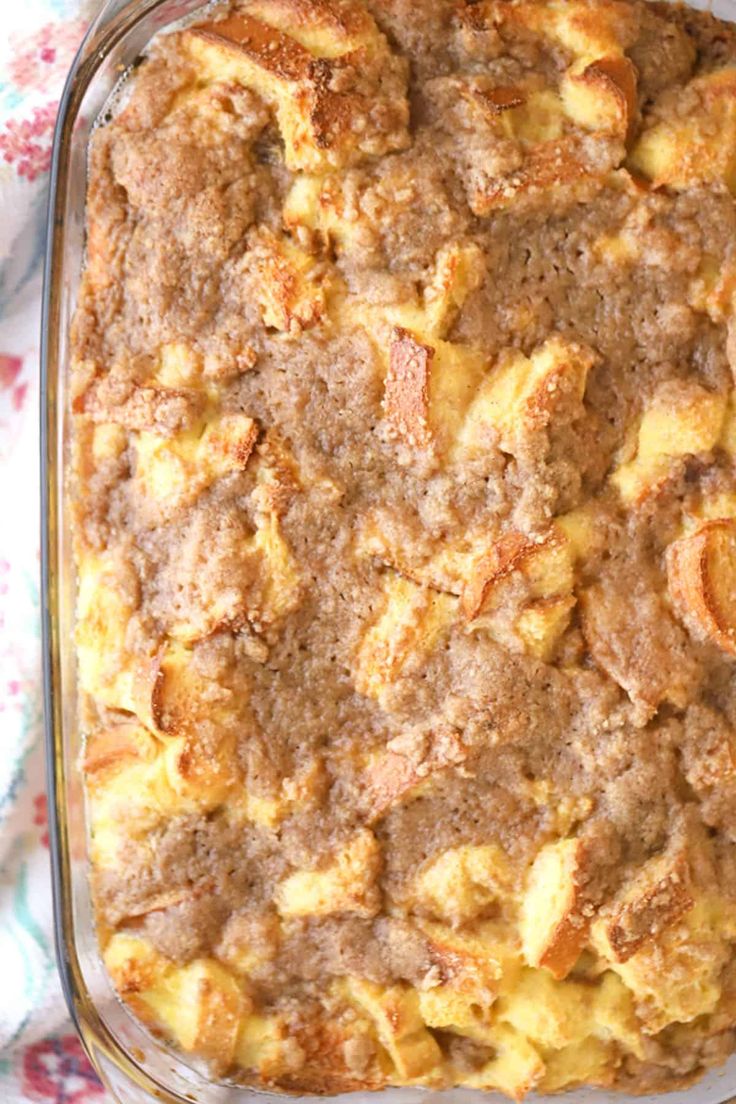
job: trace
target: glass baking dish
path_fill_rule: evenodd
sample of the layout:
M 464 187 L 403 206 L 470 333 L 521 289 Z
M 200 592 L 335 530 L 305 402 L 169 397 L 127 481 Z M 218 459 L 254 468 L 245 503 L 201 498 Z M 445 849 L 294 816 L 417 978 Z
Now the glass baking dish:
M 82 781 L 79 769 L 79 737 L 75 714 L 73 624 L 75 584 L 68 519 L 71 492 L 63 477 L 69 430 L 67 371 L 70 327 L 83 258 L 87 144 L 93 125 L 121 78 L 158 30 L 203 8 L 203 0 L 108 0 L 91 26 L 69 74 L 57 121 L 52 165 L 42 327 L 41 400 L 42 545 L 45 714 L 52 865 L 58 965 L 69 1010 L 93 1064 L 117 1101 L 127 1104 L 161 1101 L 167 1104 L 241 1104 L 272 1098 L 275 1094 L 215 1082 L 147 1032 L 117 999 L 98 952 L 87 874 L 87 839 Z M 669 1104 L 736 1104 L 736 1054 L 722 1070 L 714 1071 L 690 1090 L 668 1094 Z M 380 1104 L 409 1104 L 441 1097 L 441 1104 L 462 1100 L 472 1104 L 499 1102 L 501 1098 L 469 1090 L 450 1090 L 439 1093 L 409 1088 L 382 1091 Z M 565 1095 L 570 1104 L 608 1104 L 625 1100 L 620 1094 L 578 1089 Z M 693 0 L 693 6 L 709 7 L 721 18 L 736 19 L 736 0 Z M 366 1104 L 377 1095 L 359 1093 L 334 1099 L 353 1104 Z M 639 1097 L 644 1102 L 663 1098 Z

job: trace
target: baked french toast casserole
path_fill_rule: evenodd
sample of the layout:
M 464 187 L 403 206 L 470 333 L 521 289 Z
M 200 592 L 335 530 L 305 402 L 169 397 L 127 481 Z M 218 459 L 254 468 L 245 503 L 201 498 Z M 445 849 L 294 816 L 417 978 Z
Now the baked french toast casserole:
M 94 894 L 101 952 L 120 997 L 150 1029 L 222 1079 L 285 1091 L 331 1093 L 396 1085 L 463 1086 L 521 1096 L 584 1084 L 647 1092 L 687 1085 L 736 1049 L 736 207 L 736 30 L 708 13 L 642 0 L 232 0 L 153 40 L 90 143 L 86 257 L 73 331 L 71 484 L 78 591 L 75 641 Z

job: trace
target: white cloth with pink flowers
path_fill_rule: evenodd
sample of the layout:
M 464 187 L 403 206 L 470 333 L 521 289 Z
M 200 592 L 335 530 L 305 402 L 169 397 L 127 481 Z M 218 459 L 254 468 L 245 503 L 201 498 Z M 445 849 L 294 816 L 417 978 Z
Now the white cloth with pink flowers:
M 49 161 L 57 106 L 67 71 L 95 6 L 87 0 L 2 0 L 2 33 L 0 37 L 0 748 L 0 1104 L 89 1104 L 106 1104 L 107 1098 L 84 1055 L 64 1005 L 54 963 L 41 712 L 38 558 L 39 545 L 38 390 L 40 304 Z

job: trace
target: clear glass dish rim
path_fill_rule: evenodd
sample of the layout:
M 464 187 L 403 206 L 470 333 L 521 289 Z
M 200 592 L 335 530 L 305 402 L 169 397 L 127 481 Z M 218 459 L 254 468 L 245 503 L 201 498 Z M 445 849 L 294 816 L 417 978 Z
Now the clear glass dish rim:
M 60 347 L 61 281 L 63 275 L 64 205 L 71 169 L 71 135 L 83 97 L 109 51 L 138 23 L 166 4 L 168 0 L 106 0 L 81 42 L 65 83 L 55 126 L 50 174 L 41 321 L 39 399 L 40 403 L 41 611 L 43 700 L 51 874 L 54 909 L 54 936 L 57 965 L 66 1005 L 89 1057 L 108 1088 L 111 1070 L 122 1076 L 124 1085 L 164 1104 L 208 1104 L 200 1095 L 180 1094 L 153 1077 L 126 1049 L 100 1015 L 83 977 L 77 951 L 77 939 L 72 900 L 72 879 L 68 829 L 68 808 L 65 800 L 64 731 L 61 700 L 61 659 L 63 643 L 59 629 L 60 578 L 67 568 L 60 562 L 61 500 L 60 490 L 61 468 L 59 403 L 68 400 Z M 428 1093 L 421 1090 L 409 1090 L 414 1100 L 420 1091 L 425 1101 L 496 1101 L 498 1096 L 454 1089 Z M 286 1099 L 286 1095 L 235 1085 L 227 1086 L 229 1104 Z M 730 14 L 720 16 L 736 21 L 736 0 L 689 0 L 694 7 L 730 7 Z M 405 1089 L 371 1092 L 372 1101 L 408 1101 Z M 603 1102 L 604 1096 L 589 1089 L 566 1094 L 567 1101 Z M 698 1104 L 698 1083 L 677 1096 L 692 1104 Z M 733 1088 L 718 1098 L 719 1104 L 736 1104 Z M 317 1102 L 326 1098 L 310 1094 L 299 1099 Z M 616 1094 L 621 1104 L 633 1097 Z M 227 1087 L 213 1081 L 212 1091 Z M 367 1094 L 355 1094 L 353 1100 L 365 1099 Z M 639 1097 L 643 1104 L 654 1098 Z

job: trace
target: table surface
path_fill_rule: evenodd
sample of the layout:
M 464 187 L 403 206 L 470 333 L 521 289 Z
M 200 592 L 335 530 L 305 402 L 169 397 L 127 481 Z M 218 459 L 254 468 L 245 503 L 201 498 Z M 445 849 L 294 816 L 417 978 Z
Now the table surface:
M 41 711 L 38 558 L 39 542 L 37 397 L 42 254 L 51 143 L 59 96 L 67 70 L 96 4 L 90 0 L 5 0 L 0 39 L 0 730 L 3 746 L 0 767 L 0 1096 L 1 1104 L 108 1104 L 108 1098 L 88 1063 L 67 1016 L 56 973 L 53 950 Z

